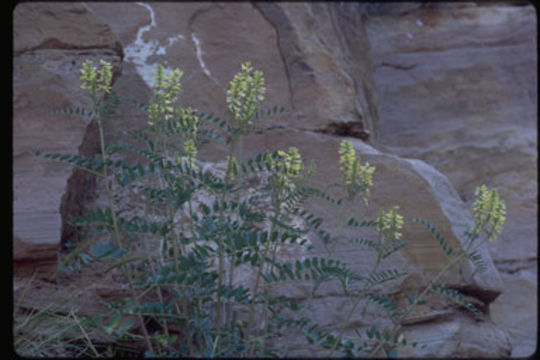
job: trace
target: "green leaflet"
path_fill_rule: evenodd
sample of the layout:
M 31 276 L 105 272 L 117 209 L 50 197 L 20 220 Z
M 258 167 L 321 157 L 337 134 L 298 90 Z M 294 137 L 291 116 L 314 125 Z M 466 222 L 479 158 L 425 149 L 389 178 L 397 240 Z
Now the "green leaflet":
M 272 107 L 265 110 L 261 109 L 254 114 L 253 116 L 253 120 L 257 121 L 272 117 L 278 116 L 282 116 L 290 112 L 292 110 L 287 108 L 275 105 L 275 106 Z
M 121 232 L 130 232 L 160 234 L 164 234 L 168 232 L 170 226 L 169 222 L 158 222 L 148 221 L 140 217 L 136 216 L 130 219 L 127 219 L 117 216 L 117 223 Z M 112 231 L 113 221 L 111 211 L 108 209 L 95 209 L 88 212 L 84 215 L 70 218 L 70 224 L 77 226 L 89 226 L 91 225 L 99 227 L 105 227 Z
M 373 220 L 367 220 L 359 221 L 354 218 L 354 217 L 350 217 L 347 223 L 348 226 L 355 227 L 376 227 L 377 225 L 377 221 Z
M 98 176 L 103 176 L 99 171 L 101 171 L 104 165 L 101 156 L 88 157 L 83 155 L 71 154 L 49 153 L 44 153 L 38 150 L 32 152 L 32 155 L 39 156 L 59 162 L 63 163 L 80 168 Z M 112 161 L 107 161 L 106 164 L 110 166 L 112 165 Z
M 86 119 L 92 119 L 95 115 L 95 113 L 91 110 L 86 109 L 86 108 L 79 107 L 75 107 L 73 108 L 69 108 L 53 110 L 48 112 L 49 115 L 60 115 L 73 116 L 80 117 Z
M 377 272 L 373 274 L 366 279 L 366 285 L 370 288 L 377 285 L 381 284 L 385 282 L 397 279 L 407 275 L 407 272 L 401 272 L 396 269 L 388 269 L 390 270 L 385 270 Z
M 436 228 L 436 227 L 431 224 L 425 219 L 413 218 L 412 221 L 416 223 L 419 223 L 423 225 L 429 230 L 431 231 L 443 251 L 448 258 L 454 254 L 455 256 L 456 252 L 453 247 L 451 247 L 448 243 Z
M 467 256 L 475 266 L 475 271 L 473 272 L 473 276 L 477 273 L 481 273 L 487 270 L 487 265 L 483 259 L 478 251 L 475 250 L 468 253 L 467 252 Z
M 333 278 L 354 277 L 355 275 L 350 272 L 343 263 L 332 259 L 313 257 L 315 258 L 308 258 L 303 261 L 297 261 L 293 264 L 289 263 L 282 263 L 284 264 L 275 263 L 276 270 L 262 275 L 267 283 L 272 283 L 294 281 L 303 281 L 307 280 L 320 281 L 328 281 Z
M 367 293 L 364 295 L 366 299 L 382 307 L 389 312 L 390 315 L 394 314 L 396 310 L 396 304 L 391 300 L 389 296 L 385 294 L 371 293 Z
M 440 284 L 433 289 L 437 292 L 451 299 L 460 304 L 470 311 L 476 314 L 480 314 L 482 312 L 478 308 L 471 303 L 467 301 L 462 293 L 455 289 L 449 288 L 444 285 Z

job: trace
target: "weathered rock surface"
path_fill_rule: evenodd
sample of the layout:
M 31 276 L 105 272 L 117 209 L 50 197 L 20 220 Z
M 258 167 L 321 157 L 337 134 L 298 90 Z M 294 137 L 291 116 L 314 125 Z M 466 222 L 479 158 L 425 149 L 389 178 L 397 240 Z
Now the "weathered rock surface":
M 417 286 L 424 287 L 440 270 L 445 262 L 445 257 L 437 242 L 428 230 L 410 221 L 414 217 L 425 218 L 435 225 L 451 246 L 464 243 L 463 231 L 472 224 L 470 213 L 445 176 L 429 165 L 419 160 L 408 160 L 380 152 L 358 140 L 353 140 L 356 149 L 362 160 L 375 166 L 374 184 L 369 201 L 371 205 L 367 208 L 359 201 L 338 207 L 319 201 L 310 202 L 309 208 L 324 219 L 324 228 L 335 234 L 344 217 L 354 216 L 358 219 L 375 219 L 379 208 L 388 209 L 394 205 L 398 205 L 407 222 L 403 230 L 403 237 L 409 245 L 402 251 L 387 259 L 381 269 L 401 269 L 408 272 L 407 277 L 390 284 L 390 293 L 397 299 L 402 299 Z M 429 329 L 438 329 L 424 351 L 414 355 L 437 356 L 475 354 L 479 356 L 508 356 L 511 348 L 506 332 L 500 330 L 487 316 L 469 332 L 457 331 L 469 326 L 471 319 L 453 304 L 438 296 L 431 296 L 427 306 L 419 306 L 407 327 L 411 332 L 411 338 L 419 339 Z M 252 135 L 245 140 L 245 150 L 253 154 L 269 149 L 286 149 L 293 144 L 307 160 L 315 160 L 317 170 L 311 179 L 314 185 L 323 188 L 339 181 L 338 154 L 340 138 L 311 132 L 286 129 L 269 131 L 262 135 Z M 340 290 L 333 285 L 321 289 L 313 303 L 312 318 L 330 329 L 337 325 L 352 330 L 355 325 L 366 331 L 373 322 L 388 326 L 386 316 L 378 309 L 369 308 L 365 316 L 356 311 L 350 318 L 346 317 L 351 305 L 340 295 Z M 472 264 L 465 261 L 444 276 L 443 281 L 450 286 L 463 289 L 468 288 L 472 301 L 481 307 L 487 307 L 503 290 L 503 284 L 490 258 L 487 246 L 479 248 L 488 268 L 486 272 L 472 276 Z M 333 257 L 345 262 L 355 271 L 362 273 L 370 270 L 375 260 L 368 248 L 344 242 L 336 246 Z M 296 286 L 279 289 L 289 295 L 296 294 L 300 298 L 304 298 L 311 288 Z M 317 239 L 313 237 L 314 250 L 309 254 L 313 256 L 328 257 L 328 253 Z M 373 238 L 373 233 L 355 229 L 343 232 L 352 238 Z M 316 356 L 316 353 L 303 352 L 298 348 L 297 356 Z M 442 309 L 445 313 L 444 318 L 438 315 Z M 482 343 L 489 344 L 483 352 Z M 446 344 L 442 352 L 440 344 Z M 331 311 L 330 317 L 326 311 Z
M 258 3 L 257 6 L 265 17 L 275 26 L 278 37 L 278 45 L 287 69 L 288 81 L 294 108 L 300 124 L 292 126 L 313 130 L 360 138 L 367 141 L 373 131 L 373 126 L 377 116 L 375 92 L 373 86 L 372 67 L 366 33 L 359 17 L 358 7 L 347 3 L 338 5 L 321 3 L 298 3 L 284 4 Z
M 368 139 L 377 115 L 374 85 L 366 35 L 355 16 L 356 8 L 347 6 L 336 7 L 326 4 L 240 4 L 200 3 L 182 4 L 181 11 L 178 4 L 93 4 L 88 5 L 109 24 L 119 36 L 125 48 L 127 65 L 131 63 L 147 85 L 151 87 L 156 64 L 160 63 L 170 68 L 178 67 L 185 72 L 183 86 L 186 90 L 181 96 L 183 103 L 220 115 L 226 115 L 225 93 L 233 74 L 239 71 L 240 62 L 251 61 L 254 67 L 263 71 L 267 80 L 266 104 L 284 106 L 294 110 L 288 118 L 269 119 L 264 125 L 316 130 Z M 119 12 L 126 21 L 116 22 Z
M 322 187 L 338 180 L 337 149 L 342 135 L 351 140 L 363 160 L 377 167 L 369 209 L 357 202 L 339 209 L 323 202 L 310 203 L 311 209 L 325 219 L 325 227 L 336 231 L 342 216 L 353 214 L 361 219 L 376 217 L 378 209 L 398 205 L 407 222 L 403 233 L 410 246 L 391 257 L 385 266 L 409 271 L 407 278 L 390 284 L 391 293 L 399 301 L 416 286 L 423 286 L 444 265 L 444 255 L 428 230 L 410 222 L 411 217 L 428 218 L 454 247 L 463 241 L 462 232 L 472 222 L 465 203 L 471 203 L 474 187 L 482 183 L 498 187 L 508 206 L 508 222 L 501 242 L 515 236 L 520 245 L 512 249 L 480 248 L 488 271 L 473 276 L 471 263 L 461 263 L 444 280 L 457 288 L 466 289 L 470 301 L 491 311 L 477 321 L 456 306 L 437 297 L 417 309 L 406 326 L 413 340 L 427 340 L 425 349 L 399 355 L 424 356 L 498 357 L 528 353 L 535 343 L 520 330 L 513 314 L 524 320 L 536 307 L 507 293 L 519 289 L 535 299 L 536 271 L 520 271 L 525 254 L 536 253 L 532 235 L 536 224 L 531 216 L 536 212 L 534 135 L 536 127 L 531 121 L 537 91 L 527 74 L 536 63 L 530 7 L 453 5 L 425 6 L 404 3 L 399 5 L 271 3 L 92 3 L 84 4 L 21 4 L 15 11 L 14 119 L 14 251 L 15 263 L 36 266 L 37 259 L 50 269 L 54 267 L 61 237 L 66 241 L 73 235 L 66 226 L 62 231 L 62 217 L 94 202 L 92 190 L 87 200 L 75 195 L 85 178 L 73 176 L 70 168 L 27 156 L 26 152 L 37 147 L 47 152 L 92 152 L 96 140 L 91 125 L 75 118 L 53 117 L 46 123 L 42 114 L 48 109 L 81 104 L 84 100 L 78 82 L 80 64 L 84 58 L 109 60 L 123 69 L 115 84 L 115 91 L 128 100 L 107 127 L 108 140 L 124 139 L 123 131 L 145 125 L 146 117 L 128 105 L 130 99 L 147 102 L 156 64 L 183 69 L 181 103 L 226 118 L 225 89 L 243 61 L 249 60 L 266 75 L 267 92 L 264 106 L 282 105 L 294 110 L 286 116 L 266 119 L 262 124 L 268 131 L 249 136 L 244 143 L 246 156 L 268 149 L 298 147 L 303 156 L 318 163 L 314 183 Z M 346 319 L 350 304 L 332 285 L 322 288 L 311 309 L 313 318 L 327 329 L 358 327 L 362 332 L 375 322 L 388 327 L 388 319 L 376 307 L 368 307 L 364 317 L 359 312 Z M 70 279 L 71 285 L 88 290 L 83 311 L 94 312 L 99 299 L 116 299 L 116 279 L 87 273 L 79 279 Z M 369 270 L 375 260 L 364 247 L 342 243 L 333 255 L 359 271 Z M 212 146 L 200 150 L 201 159 L 217 162 L 224 159 L 223 147 Z M 300 286 L 278 290 L 303 297 L 309 288 Z M 510 267 L 521 274 L 521 281 L 514 284 L 515 275 L 498 273 Z M 291 350 L 299 356 L 321 356 L 294 346 Z M 323 245 L 312 239 L 315 248 L 312 255 L 325 256 Z M 118 38 L 126 57 L 118 50 Z M 358 139 L 377 145 L 377 150 Z M 509 56 L 519 50 L 522 57 Z M 536 329 L 529 321 L 527 329 Z
M 44 276 L 55 270 L 57 253 L 63 229 L 61 207 L 71 209 L 75 199 L 67 199 L 69 192 L 67 184 L 73 173 L 71 168 L 38 158 L 28 153 L 37 149 L 47 152 L 78 153 L 85 137 L 90 124 L 83 119 L 48 115 L 48 111 L 84 103 L 84 93 L 79 87 L 79 71 L 83 59 L 90 59 L 97 63 L 101 58 L 114 64 L 117 76 L 122 56 L 122 50 L 114 33 L 83 4 L 62 4 L 24 3 L 17 6 L 14 11 L 13 128 L 14 240 L 13 248 L 15 272 L 37 269 Z
M 117 54 L 122 52 L 121 46 L 107 24 L 101 21 L 83 4 L 75 4 L 57 3 L 53 4 L 39 3 L 32 4 L 19 4 L 15 9 L 13 14 L 14 54 L 18 55 L 24 52 L 45 49 L 57 49 L 76 50 L 91 49 L 114 50 Z
M 514 298 L 503 296 L 492 306 L 498 312 L 497 319 L 510 324 L 513 318 L 530 318 L 529 328 L 536 329 L 536 309 L 537 225 L 537 74 L 536 28 L 535 9 L 531 6 L 520 6 L 457 4 L 404 4 L 403 7 L 373 4 L 366 7 L 368 35 L 372 49 L 379 100 L 379 121 L 376 131 L 378 145 L 400 156 L 422 159 L 447 175 L 463 200 L 470 204 L 474 198 L 474 188 L 483 183 L 498 189 L 507 206 L 507 222 L 499 240 L 490 245 L 490 252 L 498 269 L 523 286 L 520 297 L 530 305 L 520 308 L 513 307 Z M 511 335 L 515 346 L 513 356 L 523 356 L 533 353 L 537 335 L 535 331 Z M 527 278 L 519 275 L 520 268 L 535 275 Z M 510 310 L 505 321 L 500 318 L 502 309 Z M 522 343 L 532 345 L 526 351 Z

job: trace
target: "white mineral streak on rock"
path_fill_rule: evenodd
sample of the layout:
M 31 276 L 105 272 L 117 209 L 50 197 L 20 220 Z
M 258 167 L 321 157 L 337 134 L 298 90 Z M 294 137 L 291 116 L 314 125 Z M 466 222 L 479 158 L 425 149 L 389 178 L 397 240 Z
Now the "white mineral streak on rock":
M 200 65 L 203 71 L 208 77 L 212 76 L 209 70 L 206 66 L 202 58 L 202 50 L 200 45 L 200 41 L 194 32 L 193 34 L 192 32 L 191 36 L 196 48 L 196 55 Z
M 157 49 L 156 54 L 159 55 L 165 55 L 166 53 L 167 48 L 168 48 L 177 41 L 181 39 L 184 39 L 184 36 L 181 34 L 177 34 L 179 35 L 173 36 L 168 38 L 168 43 L 166 46 L 162 46 Z
M 167 38 L 167 45 L 161 47 L 156 39 L 144 40 L 143 35 L 158 26 L 155 19 L 155 14 L 151 6 L 146 3 L 139 2 L 135 4 L 145 7 L 150 12 L 150 24 L 139 28 L 135 41 L 125 47 L 125 61 L 132 62 L 135 66 L 138 73 L 149 87 L 153 87 L 153 82 L 155 70 L 155 63 L 149 63 L 148 60 L 152 55 L 166 55 L 167 49 L 177 41 L 184 38 L 184 36 L 180 34 Z M 166 74 L 171 70 L 165 67 L 165 72 Z
M 200 66 L 205 75 L 206 75 L 219 86 L 220 86 L 220 88 L 224 89 L 223 85 L 212 75 L 210 71 L 207 67 L 203 60 L 202 55 L 202 51 L 200 39 L 197 37 L 195 33 L 191 33 L 191 37 L 193 42 L 195 46 L 197 59 L 198 59 Z
M 469 211 L 446 176 L 445 176 L 433 167 L 423 161 L 415 159 L 403 159 L 409 162 L 412 166 L 430 185 L 440 205 L 443 212 L 449 220 L 454 235 L 464 244 L 465 238 L 464 232 L 473 225 L 473 221 Z M 475 276 L 475 280 L 480 287 L 493 290 L 500 290 L 504 287 L 502 281 L 494 265 L 486 245 L 482 244 L 477 250 L 482 257 L 488 269 L 485 273 L 491 275 L 487 276 L 479 275 Z

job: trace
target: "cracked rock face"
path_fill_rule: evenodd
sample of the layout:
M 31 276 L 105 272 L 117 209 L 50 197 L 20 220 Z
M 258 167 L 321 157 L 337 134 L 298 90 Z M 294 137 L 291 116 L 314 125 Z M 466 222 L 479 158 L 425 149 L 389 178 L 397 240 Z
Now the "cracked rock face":
M 514 349 L 512 356 L 529 356 L 536 347 L 537 259 L 537 77 L 536 25 L 535 10 L 532 6 L 517 6 L 457 4 L 395 6 L 366 6 L 368 36 L 371 45 L 379 103 L 379 125 L 377 129 L 377 142 L 383 148 L 400 156 L 422 159 L 446 174 L 462 199 L 470 205 L 474 199 L 474 188 L 483 183 L 498 189 L 507 206 L 507 220 L 499 240 L 491 244 L 489 250 L 497 268 L 502 272 L 508 293 L 520 294 L 502 296 L 492 306 L 495 321 L 510 330 Z M 516 318 L 529 319 L 522 327 L 532 330 L 516 330 Z
M 377 135 L 379 145 L 401 156 L 422 159 L 446 174 L 463 200 L 470 204 L 473 200 L 474 187 L 482 183 L 498 189 L 507 206 L 507 222 L 499 240 L 490 245 L 490 252 L 499 271 L 504 273 L 503 279 L 510 294 L 517 285 L 522 291 L 516 292 L 520 297 L 502 296 L 492 305 L 494 319 L 503 326 L 512 329 L 513 356 L 528 356 L 535 350 L 536 344 L 537 232 L 537 89 L 536 21 L 533 6 L 479 6 L 463 4 L 457 7 L 421 6 L 396 10 L 368 8 L 368 35 L 372 48 L 379 99 L 379 125 Z M 516 331 L 515 318 L 529 318 L 524 327 L 532 331 Z
M 13 171 L 14 201 L 13 206 L 14 222 L 13 227 L 14 241 L 13 252 L 15 274 L 38 270 L 38 276 L 49 276 L 56 268 L 56 258 L 63 228 L 61 208 L 73 208 L 72 198 L 65 196 L 72 191 L 80 191 L 83 187 L 68 189 L 67 183 L 77 177 L 69 167 L 33 156 L 28 153 L 39 148 L 42 152 L 75 153 L 90 150 L 84 141 L 90 124 L 84 119 L 47 115 L 48 111 L 85 103 L 85 96 L 79 86 L 79 72 L 82 61 L 89 59 L 97 63 L 101 58 L 114 64 L 117 76 L 122 56 L 122 50 L 117 38 L 107 25 L 82 4 L 66 4 L 22 3 L 14 9 L 13 110 Z
M 517 322 L 510 321 L 511 311 L 533 308 L 507 292 L 536 290 L 536 275 L 522 271 L 523 254 L 537 251 L 528 238 L 536 228 L 529 216 L 534 212 L 530 170 L 524 169 L 535 156 L 531 148 L 530 99 L 532 85 L 521 93 L 495 78 L 526 82 L 528 77 L 513 65 L 531 66 L 537 59 L 527 51 L 521 60 L 496 55 L 510 44 L 516 49 L 525 49 L 531 44 L 519 42 L 527 36 L 506 37 L 503 26 L 531 18 L 526 7 L 490 8 L 484 12 L 463 6 L 444 6 L 440 10 L 405 4 L 392 9 L 351 4 L 299 3 L 190 3 L 21 4 L 15 10 L 14 97 L 14 254 L 16 263 L 54 268 L 60 240 L 75 236 L 61 219 L 93 202 L 75 195 L 86 182 L 68 167 L 25 155 L 36 146 L 45 151 L 89 154 L 96 151 L 92 125 L 73 118 L 54 117 L 50 122 L 43 121 L 44 110 L 82 103 L 84 97 L 78 86 L 79 66 L 84 58 L 110 60 L 123 70 L 113 87 L 124 99 L 148 102 L 156 64 L 183 70 L 181 103 L 226 118 L 225 90 L 241 63 L 248 60 L 265 74 L 267 92 L 263 107 L 284 106 L 293 109 L 289 115 L 264 120 L 267 131 L 245 138 L 246 157 L 268 149 L 285 149 L 295 145 L 306 159 L 318 162 L 313 183 L 323 188 L 338 181 L 337 149 L 343 136 L 352 141 L 361 159 L 377 167 L 369 209 L 359 202 L 339 211 L 364 219 L 376 218 L 378 209 L 398 205 L 407 222 L 403 233 L 410 246 L 393 256 L 385 266 L 405 270 L 410 275 L 390 284 L 390 293 L 399 301 L 416 286 L 425 286 L 444 264 L 444 255 L 428 230 L 410 222 L 411 217 L 428 218 L 453 246 L 463 242 L 462 231 L 472 222 L 467 209 L 475 186 L 483 183 L 500 188 L 509 210 L 506 238 L 517 235 L 525 250 L 504 245 L 504 250 L 481 248 L 488 270 L 474 276 L 470 262 L 459 265 L 445 279 L 446 283 L 462 290 L 468 299 L 486 312 L 476 319 L 454 304 L 438 297 L 430 298 L 427 306 L 420 306 L 405 326 L 417 341 L 429 336 L 427 348 L 404 354 L 410 356 L 508 356 L 513 348 L 519 355 L 530 349 L 530 341 L 516 347 Z M 328 329 L 346 325 L 348 331 L 356 327 L 363 331 L 373 324 L 388 325 L 387 317 L 377 308 L 368 306 L 366 313 L 344 318 L 351 304 L 331 285 L 324 287 L 310 310 L 313 318 Z M 145 125 L 147 119 L 137 110 L 124 103 L 114 118 L 106 124 L 107 141 L 126 140 L 123 131 Z M 115 298 L 115 280 L 93 274 L 76 284 L 89 288 L 88 303 Z M 343 243 L 336 248 L 335 256 L 359 271 L 369 270 L 375 258 L 363 248 Z M 330 230 L 338 229 L 341 214 L 322 201 L 308 204 Z M 210 145 L 199 150 L 202 161 L 223 162 L 225 149 Z M 518 126 L 501 116 L 513 113 L 497 104 L 504 99 L 511 109 L 523 112 Z M 295 286 L 275 290 L 305 298 L 307 287 Z M 475 43 L 484 36 L 489 46 L 475 54 Z M 324 256 L 324 247 L 313 238 L 314 256 Z M 296 356 L 317 356 L 301 347 L 292 350 Z M 504 162 L 516 164 L 516 173 L 505 171 Z M 458 37 L 460 26 L 469 31 L 460 44 Z M 492 168 L 481 167 L 487 155 Z M 485 65 L 495 54 L 499 63 Z M 455 62 L 444 60 L 446 55 L 456 55 Z M 524 282 L 511 283 L 517 273 Z M 450 116 L 458 110 L 460 121 Z M 511 191 L 519 184 L 524 191 Z M 422 10 L 421 16 L 410 15 Z
M 365 32 L 359 22 L 355 7 L 335 7 L 328 4 L 258 4 L 254 6 L 248 3 L 228 4 L 213 3 L 159 4 L 136 3 L 116 4 L 93 4 L 88 5 L 109 24 L 119 36 L 126 52 L 126 66 L 133 64 L 137 73 L 150 88 L 155 65 L 159 63 L 170 69 L 177 66 L 184 71 L 183 87 L 187 90 L 181 96 L 183 102 L 221 116 L 226 115 L 225 92 L 233 75 L 239 71 L 241 62 L 251 61 L 254 67 L 263 71 L 267 80 L 266 104 L 270 107 L 277 105 L 294 109 L 293 115 L 286 119 L 268 119 L 264 125 L 316 130 L 361 138 L 370 139 L 377 114 L 370 59 L 365 50 L 369 48 Z M 126 21 L 117 22 L 116 18 L 120 12 Z

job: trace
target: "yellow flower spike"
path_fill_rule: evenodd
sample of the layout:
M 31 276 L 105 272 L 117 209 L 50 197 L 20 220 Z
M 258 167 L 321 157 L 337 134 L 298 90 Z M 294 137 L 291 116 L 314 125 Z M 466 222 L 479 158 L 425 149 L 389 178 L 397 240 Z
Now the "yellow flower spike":
M 377 228 L 380 234 L 384 234 L 388 237 L 396 239 L 400 239 L 403 234 L 397 230 L 402 229 L 404 223 L 404 219 L 402 215 L 398 214 L 399 206 L 396 205 L 386 212 L 379 210 L 379 215 L 377 221 Z
M 80 72 L 81 73 L 80 77 L 81 83 L 80 88 L 87 91 L 93 99 L 95 101 L 97 101 L 106 94 L 110 93 L 112 82 L 112 65 L 104 60 L 100 60 L 100 67 L 99 72 L 90 60 L 85 60 L 82 65 Z
M 367 205 L 367 199 L 370 193 L 370 187 L 373 186 L 373 182 L 372 178 L 375 168 L 368 163 L 361 165 L 351 142 L 345 140 L 340 143 L 340 147 L 337 153 L 340 155 L 339 162 L 340 169 L 348 196 L 352 199 L 359 193 L 363 193 L 363 202 Z
M 199 122 L 199 118 L 197 114 L 196 115 L 197 110 L 190 107 L 186 108 L 178 107 L 177 112 L 177 116 L 179 120 L 182 129 L 183 135 L 192 138 L 196 138 L 197 131 L 197 127 Z
M 162 89 L 164 86 L 164 67 L 161 65 L 159 63 L 156 67 L 156 73 L 154 77 L 154 89 L 157 90 Z
M 345 140 L 341 142 L 340 147 L 338 152 L 340 156 L 339 162 L 344 181 L 346 185 L 352 184 L 355 174 L 355 168 L 357 167 L 358 159 L 356 158 L 356 154 L 351 142 Z
M 111 90 L 112 78 L 112 66 L 110 63 L 100 59 L 100 63 L 101 67 L 99 71 L 98 89 L 103 91 L 108 94 Z
M 301 156 L 297 148 L 295 147 L 290 147 L 287 159 L 290 165 L 289 166 L 289 171 L 288 176 L 292 178 L 296 178 L 299 177 L 300 173 L 304 168 L 304 165 L 302 161 Z
M 197 150 L 195 144 L 195 142 L 191 139 L 189 139 L 184 142 L 183 147 L 184 156 L 182 158 L 183 161 L 187 162 L 189 167 L 192 168 L 196 168 L 194 164 L 193 163 L 195 159 L 197 154 Z
M 476 188 L 475 193 L 476 199 L 473 205 L 473 210 L 475 222 L 474 233 L 479 234 L 482 230 L 486 232 L 489 241 L 494 241 L 499 233 L 501 232 L 505 221 L 506 207 L 504 202 L 500 198 L 497 190 L 493 189 L 489 190 L 485 184 Z
M 301 173 L 304 168 L 304 165 L 300 154 L 297 148 L 293 147 L 289 147 L 288 152 L 281 150 L 276 151 L 276 160 L 268 152 L 266 155 L 266 162 L 268 167 L 273 174 L 272 177 L 272 181 L 277 190 L 280 195 L 284 192 L 290 191 L 294 191 L 296 187 L 294 180 L 300 177 Z
M 80 72 L 81 74 L 80 78 L 81 82 L 80 88 L 88 91 L 93 95 L 95 95 L 96 85 L 97 71 L 93 64 L 90 60 L 85 60 L 82 65 Z
M 383 210 L 381 209 L 379 209 L 379 211 L 377 221 L 377 231 L 382 234 L 385 229 L 385 214 Z
M 160 114 L 159 106 L 157 103 L 153 103 L 149 105 L 148 111 L 148 115 L 150 118 L 151 119 L 156 120 L 158 119 Z
M 91 81 L 95 80 L 96 76 L 96 69 L 93 65 L 93 63 L 89 60 L 85 60 L 82 64 L 81 71 L 80 69 L 81 75 L 81 81 Z
M 264 100 L 264 95 L 266 90 L 264 86 L 264 79 L 261 71 L 254 71 L 250 62 L 241 64 L 241 72 L 235 75 L 230 82 L 230 87 L 227 91 L 227 96 L 226 100 L 229 111 L 233 114 L 234 120 L 238 122 L 241 129 L 252 122 L 252 117 L 258 110 L 259 102 Z
M 168 121 L 172 119 L 175 112 L 174 105 L 177 101 L 181 89 L 181 85 L 180 81 L 183 75 L 182 71 L 178 69 L 171 70 L 168 75 L 165 75 L 165 69 L 162 65 L 158 64 L 156 68 L 156 73 L 154 77 L 153 96 L 149 108 L 149 117 L 153 120 L 163 120 Z
M 375 167 L 370 165 L 367 161 L 365 165 L 361 165 L 360 168 L 359 173 L 361 176 L 363 183 L 368 187 L 369 187 L 373 186 L 373 182 L 372 178 L 373 174 L 375 171 Z M 369 189 L 366 190 L 369 191 Z
M 370 166 L 370 164 L 366 162 L 366 164 L 360 166 L 359 171 L 359 176 L 361 180 L 360 184 L 360 188 L 363 190 L 364 194 L 363 200 L 366 205 L 368 204 L 368 198 L 370 194 L 370 189 L 373 185 L 373 181 L 372 177 L 376 169 L 374 166 Z
M 248 61 L 242 64 L 241 65 L 241 71 L 245 73 L 248 73 L 252 71 L 251 63 L 252 62 Z

